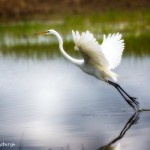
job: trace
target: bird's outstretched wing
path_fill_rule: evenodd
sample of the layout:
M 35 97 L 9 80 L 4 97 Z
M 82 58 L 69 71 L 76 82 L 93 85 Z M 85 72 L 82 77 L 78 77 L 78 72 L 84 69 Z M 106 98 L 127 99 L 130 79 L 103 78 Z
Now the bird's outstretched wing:
M 118 33 L 116 34 L 109 34 L 107 38 L 104 34 L 104 36 L 103 41 L 101 45 L 102 50 L 105 56 L 109 63 L 109 64 L 108 68 L 111 69 L 113 69 L 118 66 L 121 60 L 121 58 L 124 48 L 124 40 L 121 39 L 122 35 Z
M 93 61 L 94 63 L 104 67 L 108 67 L 109 63 L 106 58 L 101 48 L 101 47 L 93 36 L 93 34 L 88 31 L 84 32 L 80 35 L 78 31 L 74 32 L 75 31 L 72 31 L 73 39 L 75 43 L 75 50 L 79 50 L 83 56 L 84 58 L 85 63 L 90 62 L 88 61 Z
M 124 48 L 124 44 L 122 39 L 121 41 L 121 34 L 117 33 L 117 34 L 110 35 L 106 38 L 105 34 L 104 36 L 103 43 L 100 45 L 96 40 L 93 35 L 93 34 L 88 31 L 84 32 L 80 35 L 78 31 L 74 32 L 75 31 L 72 31 L 73 39 L 75 43 L 75 50 L 77 50 L 81 51 L 85 61 L 86 62 L 90 60 L 99 65 L 106 68 L 111 69 L 115 68 L 120 62 L 122 53 Z

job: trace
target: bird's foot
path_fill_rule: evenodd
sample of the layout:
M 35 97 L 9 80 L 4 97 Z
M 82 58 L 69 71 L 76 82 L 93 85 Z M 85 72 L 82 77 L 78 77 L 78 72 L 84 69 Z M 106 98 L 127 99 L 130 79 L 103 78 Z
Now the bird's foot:
M 129 98 L 138 99 L 135 97 L 131 97 Z
M 135 110 L 136 110 L 136 107 L 132 101 L 128 99 L 125 99 L 128 104 Z
M 131 107 L 136 111 L 139 111 L 140 107 L 139 109 L 139 101 L 138 103 L 137 98 L 129 96 L 128 96 L 127 100 L 126 100 Z
M 136 99 L 138 98 L 132 97 L 128 97 L 131 98 L 127 101 L 130 103 L 131 107 L 133 107 L 133 109 L 137 111 L 138 109 L 139 111 L 139 103 Z
M 138 103 L 137 98 L 133 97 L 130 97 L 131 101 L 132 101 L 137 105 L 139 105 L 139 101 Z

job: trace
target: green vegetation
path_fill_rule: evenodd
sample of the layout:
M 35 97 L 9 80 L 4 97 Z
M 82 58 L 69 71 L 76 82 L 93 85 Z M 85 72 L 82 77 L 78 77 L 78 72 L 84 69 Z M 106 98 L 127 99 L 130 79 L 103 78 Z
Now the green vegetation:
M 136 56 L 150 55 L 150 13 L 146 10 L 139 11 L 135 11 L 131 12 L 131 11 L 127 12 L 127 11 L 122 12 L 117 11 L 113 11 L 101 13 L 93 13 L 86 15 L 66 15 L 61 18 L 57 16 L 49 18 L 47 22 L 37 21 L 18 22 L 14 23 L 7 23 L 9 24 L 4 23 L 0 24 L 0 50 L 3 55 L 15 54 L 17 56 L 21 56 L 19 55 L 30 57 L 34 57 L 35 55 L 40 57 L 44 55 L 47 56 L 52 56 L 59 53 L 58 46 L 57 42 L 55 38 L 51 36 L 42 36 L 38 37 L 33 35 L 35 33 L 40 31 L 44 31 L 52 28 L 58 31 L 62 36 L 64 41 L 64 45 L 67 51 L 73 55 L 78 55 L 77 52 L 72 50 L 74 45 L 72 40 L 71 31 L 72 29 L 82 31 L 89 30 L 94 33 L 95 37 L 97 38 L 99 42 L 102 42 L 102 38 L 103 34 L 114 33 L 118 32 L 122 33 L 125 40 L 125 54 L 128 55 L 134 54 Z

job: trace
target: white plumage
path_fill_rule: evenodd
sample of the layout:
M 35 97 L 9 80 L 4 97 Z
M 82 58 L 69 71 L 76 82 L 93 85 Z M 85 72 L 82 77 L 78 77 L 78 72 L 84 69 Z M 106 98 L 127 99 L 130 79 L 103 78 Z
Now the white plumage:
M 60 51 L 65 58 L 72 63 L 80 68 L 86 73 L 94 76 L 100 80 L 104 81 L 111 85 L 115 87 L 128 104 L 135 110 L 139 109 L 139 104 L 135 97 L 132 97 L 127 94 L 120 85 L 116 83 L 109 80 L 108 78 L 115 80 L 113 81 L 117 81 L 117 74 L 111 71 L 111 69 L 113 69 L 118 66 L 121 60 L 121 56 L 124 48 L 124 41 L 121 39 L 122 35 L 118 33 L 116 34 L 109 34 L 106 38 L 105 34 L 101 45 L 97 42 L 93 35 L 93 34 L 88 31 L 84 32 L 81 35 L 77 30 L 76 32 L 72 31 L 73 38 L 75 45 L 75 50 L 77 50 L 82 53 L 83 59 L 80 60 L 72 58 L 71 56 L 66 53 L 63 47 L 63 41 L 59 33 L 52 29 L 44 32 L 40 32 L 35 35 L 50 34 L 51 34 L 55 35 L 58 40 L 59 44 L 59 47 Z
M 113 69 L 119 64 L 121 60 L 121 56 L 124 48 L 124 40 L 121 39 L 122 35 L 120 33 L 114 34 L 109 34 L 107 38 L 104 34 L 102 45 L 101 43 L 101 46 L 96 40 L 93 35 L 93 34 L 88 31 L 84 32 L 80 35 L 78 31 L 74 32 L 73 30 L 72 32 L 73 37 L 75 44 L 75 50 L 79 50 L 80 49 L 100 65 L 104 66 L 102 67 L 108 67 L 109 69 Z M 96 60 L 95 58 L 96 56 Z
M 89 63 L 89 60 L 93 62 L 91 63 L 96 65 L 95 66 L 99 65 L 99 70 L 104 72 L 107 74 L 102 76 L 111 77 L 112 77 L 112 79 L 116 81 L 117 79 L 117 75 L 109 70 L 113 69 L 118 66 L 121 60 L 121 56 L 124 48 L 124 41 L 121 39 L 122 35 L 118 33 L 116 34 L 109 34 L 107 37 L 104 35 L 103 41 L 101 45 L 97 42 L 93 35 L 93 34 L 88 31 L 84 32 L 80 35 L 78 31 L 74 32 L 75 31 L 72 31 L 73 39 L 75 43 L 75 49 L 81 51 L 82 54 L 86 63 Z
M 122 53 L 124 49 L 124 40 L 121 39 L 122 35 L 118 33 L 116 34 L 112 34 L 114 35 L 109 34 L 107 38 L 104 34 L 103 43 L 101 45 L 102 50 L 106 58 L 109 63 L 109 64 L 108 68 L 111 69 L 113 69 L 119 65 L 121 60 Z

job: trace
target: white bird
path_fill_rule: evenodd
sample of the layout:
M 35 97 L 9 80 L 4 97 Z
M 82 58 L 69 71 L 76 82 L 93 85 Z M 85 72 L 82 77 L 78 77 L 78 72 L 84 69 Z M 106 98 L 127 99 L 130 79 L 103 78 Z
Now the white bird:
M 115 87 L 126 101 L 132 108 L 136 110 L 138 108 L 139 108 L 138 104 L 139 104 L 136 100 L 136 98 L 130 96 L 123 90 L 119 84 L 115 83 L 117 80 L 118 75 L 111 70 L 115 68 L 120 64 L 122 54 L 124 49 L 124 39 L 123 41 L 122 36 L 120 33 L 114 34 L 109 34 L 107 37 L 104 35 L 102 44 L 99 44 L 94 37 L 93 34 L 88 31 L 81 33 L 81 34 L 77 31 L 72 31 L 72 34 L 75 45 L 75 50 L 79 51 L 82 55 L 84 59 L 78 60 L 73 58 L 64 51 L 63 46 L 63 41 L 60 35 L 55 30 L 51 29 L 52 30 L 47 30 L 46 32 L 42 32 L 35 34 L 38 35 L 47 34 L 51 34 L 55 35 L 58 40 L 59 44 L 60 51 L 65 58 L 75 65 L 79 67 L 83 71 L 88 74 L 94 76 L 98 79 L 106 82 L 110 84 Z M 116 81 L 114 82 L 110 81 L 109 79 Z

